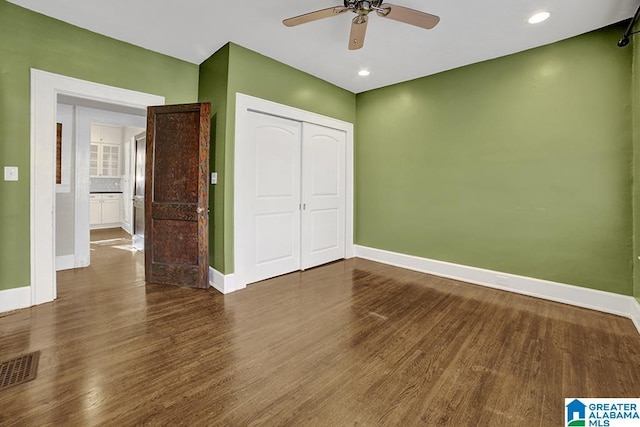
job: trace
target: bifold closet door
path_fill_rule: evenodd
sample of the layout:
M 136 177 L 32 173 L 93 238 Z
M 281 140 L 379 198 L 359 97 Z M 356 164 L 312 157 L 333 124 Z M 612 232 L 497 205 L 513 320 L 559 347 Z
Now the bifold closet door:
M 304 122 L 302 141 L 302 205 L 301 268 L 305 269 L 340 259 L 345 258 L 345 172 L 345 154 L 346 136 L 345 132 Z
M 300 203 L 301 123 L 277 117 L 251 112 L 250 117 L 250 147 L 244 152 L 243 165 L 243 185 L 242 194 L 246 196 L 242 211 L 237 213 L 242 218 L 245 240 L 242 245 L 243 262 L 247 284 L 300 269 Z

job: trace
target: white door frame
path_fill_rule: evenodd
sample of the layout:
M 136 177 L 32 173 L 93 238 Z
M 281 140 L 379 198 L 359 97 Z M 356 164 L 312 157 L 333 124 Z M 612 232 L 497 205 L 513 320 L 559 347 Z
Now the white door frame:
M 30 271 L 31 305 L 52 301 L 56 298 L 55 247 L 55 130 L 57 107 L 57 95 L 62 94 L 109 103 L 144 109 L 150 105 L 164 105 L 164 97 L 109 86 L 56 74 L 31 68 L 31 123 L 30 146 Z
M 246 229 L 241 222 L 238 214 L 246 208 L 242 205 L 244 198 L 240 196 L 246 187 L 244 183 L 246 177 L 238 173 L 238 158 L 250 143 L 250 135 L 248 134 L 249 112 L 257 112 L 302 122 L 307 122 L 344 131 L 346 135 L 346 151 L 345 155 L 346 167 L 346 173 L 345 234 L 345 258 L 351 258 L 355 256 L 353 217 L 353 213 L 354 139 L 353 124 L 340 120 L 244 94 L 236 93 L 236 114 L 234 160 L 234 257 L 233 291 L 247 287 L 242 263 L 237 262 L 243 258 L 238 254 L 243 250 L 241 242 L 246 241 L 244 234 Z

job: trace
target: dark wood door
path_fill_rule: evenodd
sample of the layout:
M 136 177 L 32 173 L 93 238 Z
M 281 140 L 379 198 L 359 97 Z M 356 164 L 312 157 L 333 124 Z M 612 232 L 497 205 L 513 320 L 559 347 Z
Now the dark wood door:
M 208 288 L 208 198 L 210 103 L 197 104 L 149 107 L 147 122 L 145 203 L 145 270 L 147 282 L 201 288 Z

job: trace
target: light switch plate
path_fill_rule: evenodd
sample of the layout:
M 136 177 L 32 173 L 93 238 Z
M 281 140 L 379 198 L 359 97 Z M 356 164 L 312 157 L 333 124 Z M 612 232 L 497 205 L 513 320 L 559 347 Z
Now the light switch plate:
M 211 184 L 214 185 L 212 184 L 217 184 L 217 172 L 212 172 L 211 175 Z
M 7 181 L 18 181 L 18 167 L 9 166 L 5 166 L 4 169 L 4 180 Z

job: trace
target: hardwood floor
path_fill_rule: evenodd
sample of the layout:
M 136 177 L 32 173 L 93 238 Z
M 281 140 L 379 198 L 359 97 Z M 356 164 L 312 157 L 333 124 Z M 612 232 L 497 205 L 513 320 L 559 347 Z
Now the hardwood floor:
M 364 426 L 375 425 L 504 426 L 521 425 L 562 426 L 565 397 L 640 397 L 640 337 L 628 319 L 422 274 L 359 259 L 344 261 L 250 285 L 246 290 L 225 296 L 213 291 L 144 284 L 143 255 L 129 250 L 129 242 L 111 231 L 95 232 L 91 267 L 58 273 L 58 301 L 0 317 L 0 360 L 41 349 L 38 379 L 0 392 L 0 425 L 221 425 Z

